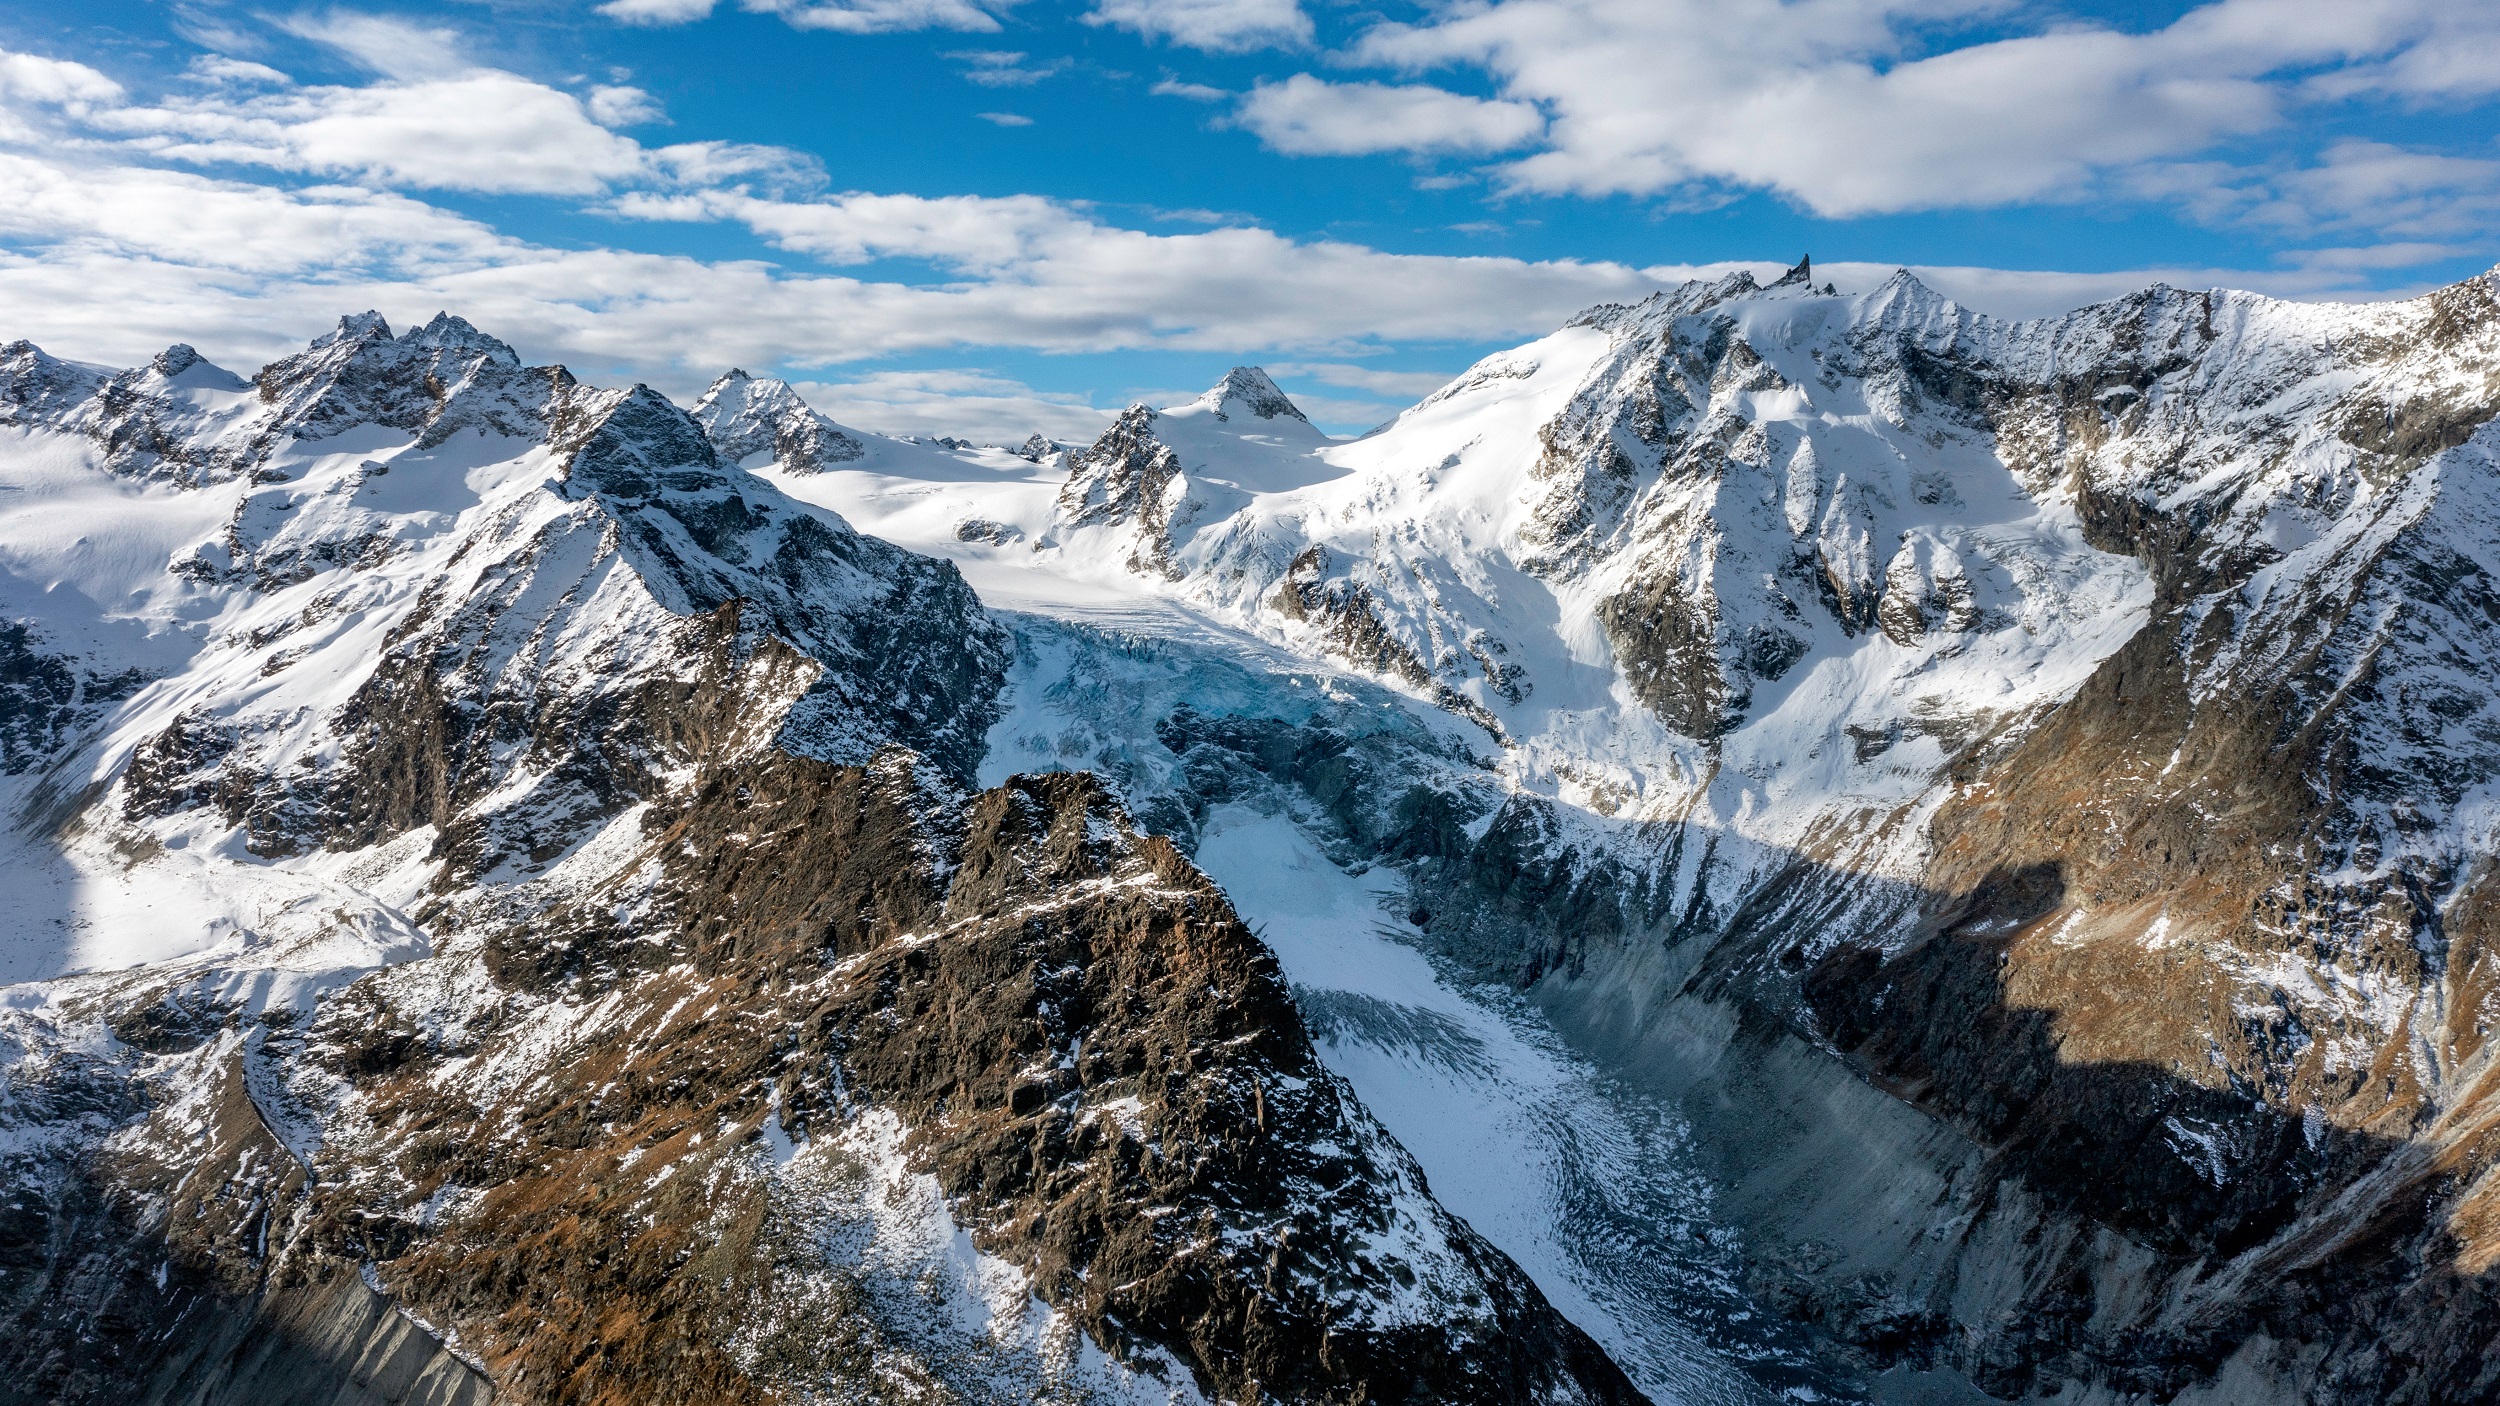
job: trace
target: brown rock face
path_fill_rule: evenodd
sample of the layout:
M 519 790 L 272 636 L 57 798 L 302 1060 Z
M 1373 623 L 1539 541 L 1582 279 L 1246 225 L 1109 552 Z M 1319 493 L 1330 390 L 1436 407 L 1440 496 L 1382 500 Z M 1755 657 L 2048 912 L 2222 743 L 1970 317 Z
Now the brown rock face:
M 514 1400 L 653 1403 L 809 1388 L 866 1390 L 873 1363 L 909 1360 L 908 1377 L 963 1382 L 947 1361 L 876 1317 L 807 1244 L 797 1174 L 775 1171 L 766 1126 L 812 1147 L 871 1117 L 898 1116 L 910 1167 L 930 1174 L 976 1245 L 1025 1274 L 1033 1291 L 1112 1358 L 1185 1372 L 1211 1399 L 1303 1401 L 1638 1401 L 1628 1381 L 1496 1251 L 1431 1204 L 1418 1170 L 1318 1063 L 1269 955 L 1212 886 L 1162 839 L 1135 840 L 1089 775 L 1030 776 L 956 807 L 900 753 L 870 772 L 778 756 L 712 776 L 685 810 L 648 828 L 662 878 L 629 924 L 605 916 L 613 896 L 481 937 L 475 962 L 495 987 L 470 998 L 487 1015 L 439 1042 L 378 1037 L 413 1025 L 434 976 L 420 963 L 366 983 L 325 1010 L 314 1057 L 355 1086 L 365 1125 L 322 1163 L 310 1237 L 339 1259 L 365 1258 L 429 1320 L 452 1326 Z M 578 1034 L 548 1047 L 550 1028 L 586 1009 Z M 764 1341 L 769 1305 L 800 1306 Z M 463 1208 L 427 1225 L 426 1203 Z
M 2040 387 L 1995 383 L 1980 397 L 2024 473 L 2066 476 L 2099 543 L 2143 558 L 2154 570 L 2156 618 L 2017 745 L 1972 762 L 1933 820 L 1934 850 L 1915 922 L 1827 955 L 1804 979 L 1821 1031 L 1882 1085 L 1972 1133 L 2004 1172 L 2160 1251 L 2178 1299 L 2114 1338 L 2107 1308 L 2078 1299 L 2064 1345 L 2008 1348 L 2002 1385 L 2067 1351 L 2065 1370 L 2171 1391 L 2252 1339 L 2311 1343 L 2315 1400 L 2463 1401 L 2500 1393 L 2500 1291 L 2484 1271 L 2500 1254 L 2483 1191 L 2500 1153 L 2486 1054 L 2500 973 L 2489 858 L 2440 853 L 2437 829 L 2495 763 L 2484 698 L 2463 688 L 2456 670 L 2491 647 L 2500 591 L 2478 523 L 2476 463 L 2433 463 L 2500 408 L 2500 379 L 2405 370 L 2447 352 L 2487 366 L 2499 320 L 2487 278 L 2428 300 L 2424 339 L 2335 348 L 2363 388 L 2319 414 L 2355 450 L 2350 483 L 2312 482 L 2290 501 L 2345 514 L 2332 557 L 2292 575 L 2280 549 L 2249 537 L 2240 486 L 2210 487 L 2223 466 L 2189 456 L 2185 431 L 2144 408 L 2147 388 L 2222 380 L 2233 352 L 2191 295 L 2147 296 L 2116 351 L 2141 374 Z M 2262 421 L 2229 451 L 2243 461 L 2285 456 L 2308 427 Z
M 1133 525 L 1135 541 L 1127 564 L 1131 570 L 1177 578 L 1180 572 L 1171 559 L 1171 488 L 1183 472 L 1177 455 L 1155 436 L 1155 412 L 1140 403 L 1123 412 L 1095 443 L 1071 462 L 1069 476 L 1059 495 L 1060 511 L 1071 526 Z
M 42 1199 L 9 1208 L 11 1357 L 48 1400 L 245 1400 L 285 1379 L 366 1401 L 653 1403 L 759 1400 L 1081 1400 L 1107 1369 L 1233 1402 L 1640 1402 L 1632 1385 L 1506 1258 L 1436 1206 L 1418 1168 L 1318 1061 L 1270 953 L 1169 841 L 1137 838 L 1090 774 L 1029 776 L 968 799 L 909 753 L 861 769 L 768 753 L 704 775 L 684 801 L 645 812 L 642 846 L 602 887 L 552 903 L 454 903 L 437 956 L 384 970 L 328 997 L 310 1027 L 216 1002 L 194 987 L 100 985 L 93 997 L 130 1055 L 34 1084 L 9 1110 L 20 1126 L 74 1123 L 80 1100 L 115 1151 L 62 1141 Z M 962 1230 L 1052 1321 L 1037 1358 L 948 1323 L 946 1259 L 895 1262 L 898 1205 Z M 317 1117 L 320 1143 L 280 1135 Z M 377 1284 L 428 1326 L 393 1316 Z

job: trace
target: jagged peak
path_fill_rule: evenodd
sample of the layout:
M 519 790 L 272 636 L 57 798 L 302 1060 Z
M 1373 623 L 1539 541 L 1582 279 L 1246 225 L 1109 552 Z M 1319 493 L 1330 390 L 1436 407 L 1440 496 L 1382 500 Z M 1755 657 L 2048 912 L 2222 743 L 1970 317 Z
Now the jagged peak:
M 733 368 L 718 377 L 698 398 L 695 409 L 698 418 L 756 412 L 774 416 L 813 415 L 817 413 L 793 387 L 777 377 L 756 376 L 740 368 Z
M 1959 305 L 1921 280 L 1906 267 L 1899 267 L 1870 294 L 1865 295 L 1864 303 L 1876 319 L 1901 320 L 1905 318 L 1960 310 Z
M 1774 288 L 1783 288 L 1802 284 L 1810 286 L 1812 282 L 1812 268 L 1810 256 L 1805 256 L 1778 279 L 1767 287 Z
M 691 469 L 717 474 L 722 464 L 699 422 L 666 396 L 641 382 L 626 390 L 599 393 L 590 404 L 560 476 L 570 496 L 580 497 L 595 492 L 621 499 L 646 497 L 658 490 L 662 471 Z
M 1706 284 L 1698 280 L 1688 283 L 1678 290 L 1678 296 L 1672 300 L 1681 312 L 1698 312 L 1714 305 L 1759 293 L 1763 288 L 1748 269 L 1738 269 Z
M 1134 402 L 1113 419 L 1079 458 L 1088 461 L 1108 461 L 1117 460 L 1151 446 L 1168 453 L 1155 432 L 1155 424 L 1161 413 L 1141 401 Z
M 385 318 L 377 311 L 368 311 L 343 315 L 331 331 L 313 339 L 308 345 L 308 350 L 317 350 L 340 344 L 391 339 L 393 334 Z
M 0 346 L 0 364 L 33 367 L 71 367 L 81 365 L 55 356 L 28 339 L 20 338 Z
M 404 334 L 398 339 L 402 344 L 414 347 L 477 352 L 502 365 L 517 368 L 521 363 L 517 352 L 501 340 L 483 332 L 461 317 L 439 310 L 429 322 Z
M 789 384 L 777 378 L 754 376 L 739 367 L 722 374 L 697 400 L 690 414 L 726 461 L 734 463 L 770 449 L 784 469 L 802 472 L 819 471 L 827 464 L 860 458 L 866 449 L 857 435 L 815 409 Z
M 1690 315 L 1719 304 L 1764 292 L 1749 270 L 1737 269 L 1714 280 L 1690 279 L 1672 289 L 1658 289 L 1634 304 L 1606 303 L 1589 307 L 1569 320 L 1565 327 L 1586 327 L 1611 332 L 1648 323 L 1657 318 Z
M 205 359 L 188 343 L 175 343 L 159 353 L 149 363 L 147 371 L 164 383 L 198 389 L 239 390 L 250 384 L 234 373 Z
M 1221 380 L 1198 398 L 1195 403 L 1225 420 L 1236 409 L 1259 419 L 1289 418 L 1307 424 L 1307 418 L 1263 369 L 1255 366 L 1237 366 L 1230 369 Z

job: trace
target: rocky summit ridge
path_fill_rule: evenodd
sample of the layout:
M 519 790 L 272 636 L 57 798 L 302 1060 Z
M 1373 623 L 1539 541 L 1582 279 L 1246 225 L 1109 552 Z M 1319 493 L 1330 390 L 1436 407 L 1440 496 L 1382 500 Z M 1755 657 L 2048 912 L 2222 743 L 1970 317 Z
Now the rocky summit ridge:
M 180 345 L 126 372 L 0 347 L 0 777 L 13 825 L 0 1032 L 6 1399 L 885 1400 L 2456 1402 L 2500 1399 L 2492 790 L 2500 773 L 2500 272 L 2400 303 L 2340 307 L 2163 288 L 2030 323 L 1989 319 L 1903 276 L 1846 296 L 1800 265 L 1767 286 L 1742 273 L 1606 308 L 1476 366 L 1369 436 L 1330 440 L 1256 367 L 1179 406 L 1130 406 L 1090 446 L 919 444 L 842 428 L 781 382 L 730 372 L 687 412 L 649 388 L 592 389 L 445 314 L 400 335 L 367 313 L 246 379 Z

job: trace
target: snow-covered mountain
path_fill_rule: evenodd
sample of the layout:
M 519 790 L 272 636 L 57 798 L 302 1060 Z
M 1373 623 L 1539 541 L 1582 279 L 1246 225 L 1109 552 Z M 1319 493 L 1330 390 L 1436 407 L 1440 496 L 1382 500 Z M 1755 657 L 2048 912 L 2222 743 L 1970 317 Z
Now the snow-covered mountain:
M 1768 289 L 1740 276 L 1586 314 L 1551 337 L 1487 359 L 1380 431 L 1274 466 L 1279 446 L 1161 434 L 1184 411 L 1126 413 L 1044 501 L 1048 475 L 915 482 L 865 473 L 812 491 L 876 531 L 955 558 L 979 588 L 1071 621 L 1257 642 L 1282 670 L 1326 660 L 1473 724 L 1473 762 L 1385 752 L 1354 799 L 1290 783 L 1345 863 L 1403 869 L 1415 942 L 1472 973 L 1524 985 L 1581 1048 L 1697 1110 L 1841 1099 L 1861 1124 L 1846 1134 L 1754 1110 L 1694 1118 L 1734 1205 L 1760 1192 L 1754 1282 L 1876 1361 L 1946 1361 L 2010 1395 L 2076 1380 L 2187 1386 L 2223 1355 L 2264 1400 L 2367 1372 L 2389 1397 L 2479 1395 L 2491 1386 L 2409 1303 L 2462 1294 L 2453 1330 L 2488 1345 L 2495 1314 L 2478 1247 L 2491 873 L 2500 665 L 2489 421 L 2500 408 L 2500 275 L 2399 304 L 2341 308 L 2163 288 L 2045 321 L 2009 325 L 1956 306 L 1904 275 L 1856 297 L 1817 288 L 1804 266 Z M 1204 817 L 1208 783 L 1134 745 L 1135 724 L 1025 740 L 1025 759 L 1105 767 L 1179 833 Z M 1879 1195 L 1848 1183 L 1868 1138 L 1914 1144 L 1939 1124 L 1973 1140 L 1904 1150 Z M 2347 1291 L 2367 1332 L 2307 1316 L 2309 1296 Z M 2077 1274 L 2100 1286 L 2053 1312 L 2034 1288 Z M 2392 1240 L 2355 1241 L 2332 1227 L 2378 1206 Z M 1016 532 L 954 540 L 936 505 Z M 2094 1243 L 2145 1257 L 2112 1281 Z M 1838 1089 L 1888 1088 L 1920 1112 Z M 1932 1212 L 1889 1200 L 1925 1184 Z M 1415 832 L 1437 806 L 1457 828 Z
M 18 1376 L 101 1395 L 128 1357 L 170 1390 L 364 1356 L 439 1399 L 716 1399 L 756 1388 L 845 1399 L 1934 1400 L 2500 1400 L 2490 1049 L 2500 657 L 2500 272 L 2409 302 L 2346 308 L 2162 288 L 2041 322 L 1998 322 L 1902 277 L 1844 296 L 1802 266 L 1767 288 L 1742 275 L 1608 308 L 1478 365 L 1371 435 L 1331 440 L 1255 367 L 1176 407 L 1130 406 L 1090 446 L 903 441 L 836 425 L 782 383 L 730 372 L 685 413 L 650 390 L 594 391 L 447 316 L 400 337 L 362 317 L 246 381 L 179 347 L 130 372 L 0 348 L 0 733 L 16 830 L 0 1018 L 8 1166 Z
M 1315 1056 L 1267 952 L 1177 851 L 1137 835 L 1109 796 L 1047 776 L 975 793 L 1010 641 L 951 565 L 865 536 L 725 460 L 747 438 L 813 468 L 860 444 L 769 384 L 730 380 L 692 416 L 649 389 L 589 389 L 446 316 L 402 336 L 365 314 L 246 382 L 177 347 L 142 371 L 106 374 L 13 345 L 0 537 L 8 594 L 9 844 L 0 1046 L 10 1395 L 235 1400 L 716 1400 L 759 1393 L 1167 1400 L 1489 1391 L 1500 1400 L 1638 1401 L 1630 1382 L 1498 1251 L 1432 1199 L 1419 1168 Z

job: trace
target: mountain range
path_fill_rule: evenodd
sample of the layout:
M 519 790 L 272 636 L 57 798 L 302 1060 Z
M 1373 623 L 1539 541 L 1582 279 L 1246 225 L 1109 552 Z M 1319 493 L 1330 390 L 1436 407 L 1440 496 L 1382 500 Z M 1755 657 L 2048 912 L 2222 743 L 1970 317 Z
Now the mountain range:
M 1902 276 L 1846 296 L 1801 265 L 1599 308 L 1468 371 L 1369 435 L 1332 439 L 1250 366 L 1183 406 L 1130 406 L 1091 445 L 896 439 L 837 424 L 780 381 L 730 371 L 694 402 L 583 385 L 446 313 L 403 333 L 367 312 L 247 378 L 178 345 L 126 371 L 0 346 L 0 983 L 0 1399 L 67 1402 L 1284 1401 L 2461 1402 L 2499 1399 L 2500 845 L 2500 272 L 2401 303 L 2337 306 L 2162 287 L 2039 322 L 1993 320 Z

